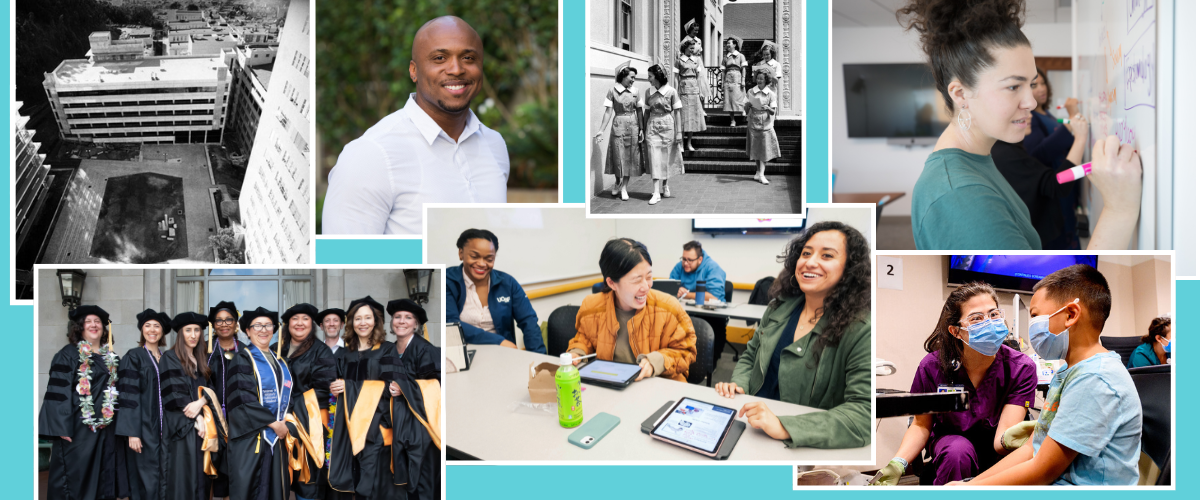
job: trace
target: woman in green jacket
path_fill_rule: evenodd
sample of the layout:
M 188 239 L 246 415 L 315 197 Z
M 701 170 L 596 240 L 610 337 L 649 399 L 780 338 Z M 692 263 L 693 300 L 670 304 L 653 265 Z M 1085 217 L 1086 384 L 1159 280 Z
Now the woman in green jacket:
M 871 269 L 869 244 L 858 230 L 839 222 L 828 221 L 815 224 L 788 244 L 784 258 L 784 268 L 770 290 L 771 301 L 757 331 L 739 360 L 730 382 L 717 384 L 717 393 L 729 398 L 746 394 L 827 410 L 791 416 L 777 416 L 762 402 L 746 403 L 739 411 L 739 417 L 745 416 L 750 426 L 784 442 L 788 447 L 847 448 L 866 446 L 871 442 L 871 356 L 870 289 Z

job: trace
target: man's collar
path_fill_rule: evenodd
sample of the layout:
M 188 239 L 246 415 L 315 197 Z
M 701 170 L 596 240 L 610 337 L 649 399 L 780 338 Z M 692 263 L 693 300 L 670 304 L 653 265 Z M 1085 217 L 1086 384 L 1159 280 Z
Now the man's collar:
M 442 128 L 415 102 L 415 93 L 410 93 L 409 98 L 403 109 L 428 144 L 432 146 L 439 134 L 445 134 Z M 480 131 L 480 123 L 472 110 L 468 109 L 468 117 L 467 122 L 459 138 L 460 143 L 472 134 Z M 453 143 L 454 141 L 446 134 L 446 139 Z

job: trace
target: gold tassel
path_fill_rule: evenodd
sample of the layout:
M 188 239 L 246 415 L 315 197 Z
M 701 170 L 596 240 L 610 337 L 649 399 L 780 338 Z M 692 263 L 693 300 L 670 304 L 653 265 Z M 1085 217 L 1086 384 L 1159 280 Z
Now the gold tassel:
M 109 351 L 113 353 L 113 339 L 111 322 L 107 325 L 108 331 L 108 343 Z
M 208 348 L 207 352 L 212 354 L 213 350 L 212 346 L 213 340 L 213 328 L 211 322 L 208 327 L 208 337 L 207 348 Z
M 282 329 L 282 323 L 278 323 L 276 332 L 279 332 L 277 348 L 277 358 L 282 359 L 282 349 L 284 341 Z

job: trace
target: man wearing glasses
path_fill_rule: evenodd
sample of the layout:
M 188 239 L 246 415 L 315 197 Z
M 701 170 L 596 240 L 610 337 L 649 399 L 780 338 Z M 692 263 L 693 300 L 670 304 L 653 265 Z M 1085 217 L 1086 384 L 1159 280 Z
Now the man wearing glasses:
M 695 299 L 697 284 L 704 283 L 707 289 L 703 298 L 705 303 L 725 301 L 726 272 L 703 249 L 700 242 L 694 240 L 684 244 L 682 257 L 670 272 L 670 278 L 682 282 L 676 296 L 682 299 Z M 713 363 L 716 364 L 726 343 L 726 326 L 728 319 L 707 318 L 702 318 L 709 323 L 714 333 Z

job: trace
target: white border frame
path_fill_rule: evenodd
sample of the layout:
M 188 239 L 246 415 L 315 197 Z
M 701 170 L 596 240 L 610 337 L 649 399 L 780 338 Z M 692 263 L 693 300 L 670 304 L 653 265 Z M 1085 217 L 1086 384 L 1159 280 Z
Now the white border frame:
M 753 212 L 725 214 L 596 214 L 592 212 L 591 201 L 593 197 L 591 159 L 593 146 L 590 125 L 592 117 L 592 110 L 585 101 L 584 125 L 584 133 L 580 140 L 584 143 L 583 156 L 579 160 L 584 172 L 584 198 L 585 214 L 587 218 L 617 219 L 646 219 L 737 218 L 753 217 L 774 218 L 787 218 L 802 217 L 813 204 L 809 199 L 807 191 L 808 155 L 807 141 L 809 128 L 807 94 L 808 89 L 807 20 L 807 0 L 793 0 L 793 27 L 796 22 L 796 14 L 798 10 L 800 27 L 799 47 L 795 49 L 801 56 L 800 70 L 801 74 L 800 111 L 798 118 L 801 122 L 801 170 L 798 176 L 802 187 L 800 212 L 795 213 L 758 214 Z M 584 94 L 585 100 L 589 97 L 592 88 L 591 79 L 591 30 L 592 26 L 591 5 L 588 1 L 584 17 L 587 28 L 584 43 Z M 771 5 L 777 5 L 779 0 L 773 0 Z M 678 2 L 691 0 L 674 0 Z
M 44 270 L 69 269 L 140 269 L 170 270 L 185 269 L 219 269 L 230 268 L 225 266 L 186 266 L 161 264 L 137 266 L 118 266 L 89 264 L 69 265 L 53 265 L 35 264 L 34 269 L 34 298 L 31 302 L 33 307 L 33 323 L 34 349 L 31 400 L 32 421 L 35 427 L 30 437 L 32 441 L 32 463 L 37 464 L 39 459 L 38 436 L 36 427 L 42 403 L 38 398 L 38 376 L 40 363 L 36 353 L 39 324 L 39 307 L 37 298 L 44 292 L 40 290 L 38 274 Z M 441 270 L 442 276 L 440 317 L 442 326 L 441 331 L 436 333 L 439 337 L 439 351 L 445 342 L 445 319 L 446 289 L 444 285 L 446 265 L 368 265 L 356 264 L 334 265 L 310 265 L 270 266 L 242 266 L 238 268 L 279 269 L 305 269 L 309 270 L 330 269 L 381 269 L 394 270 L 417 269 L 432 269 Z M 440 384 L 441 390 L 441 410 L 440 435 L 444 437 L 446 433 L 447 410 L 445 405 L 446 391 L 444 383 L 445 377 L 445 363 L 443 359 Z M 440 482 L 441 498 L 446 498 L 446 451 L 444 443 L 439 453 L 442 464 Z M 40 471 L 33 466 L 32 491 L 38 491 Z

